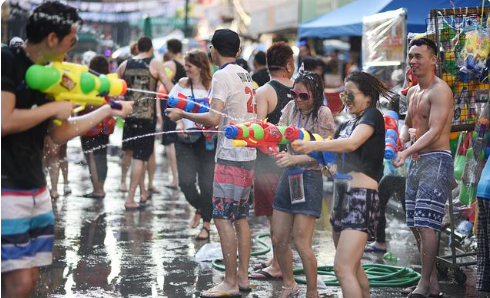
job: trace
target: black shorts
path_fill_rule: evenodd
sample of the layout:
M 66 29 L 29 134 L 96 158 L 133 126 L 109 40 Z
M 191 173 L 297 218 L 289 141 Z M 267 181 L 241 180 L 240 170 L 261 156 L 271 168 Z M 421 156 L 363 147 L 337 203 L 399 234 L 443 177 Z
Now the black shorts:
M 379 199 L 377 190 L 362 188 L 353 188 L 349 189 L 344 185 L 335 182 L 334 189 L 334 204 L 332 213 L 330 218 L 330 222 L 334 231 L 339 232 L 343 230 L 354 230 L 366 232 L 369 239 L 374 239 L 378 222 L 379 214 Z
M 109 135 L 104 135 L 100 134 L 102 135 L 98 135 L 90 137 L 81 137 L 81 141 L 82 149 L 84 153 L 88 153 L 87 151 L 93 152 L 94 155 L 103 154 L 104 156 L 107 152 L 107 146 L 109 143 Z
M 174 143 L 177 141 L 178 137 L 176 132 L 172 132 L 174 133 L 164 133 L 162 136 L 162 145 L 169 145 Z M 176 129 L 176 122 L 171 121 L 168 117 L 164 117 L 163 131 L 166 132 L 175 131 Z
M 156 123 L 152 121 L 136 119 L 126 119 L 124 126 L 123 133 L 122 151 L 133 150 L 133 159 L 147 161 L 153 152 L 155 136 L 154 134 L 156 130 Z

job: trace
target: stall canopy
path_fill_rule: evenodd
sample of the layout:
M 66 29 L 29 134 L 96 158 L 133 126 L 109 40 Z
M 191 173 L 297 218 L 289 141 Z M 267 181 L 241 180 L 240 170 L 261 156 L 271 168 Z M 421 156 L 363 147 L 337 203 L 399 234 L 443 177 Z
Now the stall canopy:
M 401 8 L 407 9 L 407 32 L 426 32 L 426 19 L 431 9 L 447 8 L 460 7 L 473 7 L 482 5 L 482 0 L 397 0 L 358 0 L 308 22 L 304 23 L 299 26 L 298 33 L 299 38 L 326 38 L 342 36 L 362 36 L 362 17 L 382 12 L 394 10 Z

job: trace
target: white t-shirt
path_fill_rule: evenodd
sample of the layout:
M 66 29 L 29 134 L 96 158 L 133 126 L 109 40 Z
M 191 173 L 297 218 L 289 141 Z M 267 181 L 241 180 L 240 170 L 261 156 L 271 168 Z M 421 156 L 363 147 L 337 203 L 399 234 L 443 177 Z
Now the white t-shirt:
M 256 104 L 253 83 L 251 76 L 245 69 L 235 64 L 229 64 L 213 74 L 212 85 L 210 95 L 211 100 L 220 100 L 224 102 L 224 108 L 221 117 L 218 130 L 223 131 L 226 126 L 231 122 L 238 124 L 250 121 L 256 121 Z M 234 161 L 250 161 L 256 159 L 256 152 L 255 148 L 241 147 L 232 147 L 232 140 L 226 138 L 222 132 L 218 136 L 218 141 L 216 153 L 216 159 L 220 159 Z
M 191 88 L 186 88 L 182 87 L 178 82 L 171 90 L 169 94 L 169 97 L 179 97 L 179 92 L 187 97 L 188 97 L 192 96 L 192 92 Z M 194 98 L 207 98 L 209 93 L 209 91 L 207 90 L 194 88 L 193 90 L 194 94 Z M 185 129 L 187 130 L 187 129 L 196 127 L 196 124 L 192 121 L 184 118 L 183 121 Z

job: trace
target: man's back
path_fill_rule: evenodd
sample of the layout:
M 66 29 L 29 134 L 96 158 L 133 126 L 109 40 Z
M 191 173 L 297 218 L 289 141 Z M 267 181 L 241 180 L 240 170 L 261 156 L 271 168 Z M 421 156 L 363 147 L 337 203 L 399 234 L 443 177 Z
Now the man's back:
M 241 123 L 249 121 L 254 121 L 256 118 L 256 106 L 255 97 L 252 79 L 249 73 L 241 67 L 235 64 L 228 64 L 214 74 L 212 84 L 211 96 L 212 100 L 217 99 L 224 101 L 224 108 L 221 113 L 225 114 L 221 118 L 219 125 L 220 131 L 231 122 L 237 123 Z M 218 140 L 217 157 L 222 159 L 240 161 L 255 160 L 255 149 L 251 148 L 242 148 L 232 147 L 231 140 L 224 138 L 224 134 L 220 134 Z
M 156 85 L 157 81 L 151 73 L 150 70 L 150 64 L 153 58 L 138 59 L 129 59 L 126 64 L 122 77 L 127 83 L 130 88 L 152 91 L 156 91 Z M 129 117 L 153 121 L 155 116 L 155 107 L 156 101 L 152 98 L 147 96 L 145 93 L 128 91 L 125 96 L 125 100 L 130 100 L 135 102 L 133 111 Z

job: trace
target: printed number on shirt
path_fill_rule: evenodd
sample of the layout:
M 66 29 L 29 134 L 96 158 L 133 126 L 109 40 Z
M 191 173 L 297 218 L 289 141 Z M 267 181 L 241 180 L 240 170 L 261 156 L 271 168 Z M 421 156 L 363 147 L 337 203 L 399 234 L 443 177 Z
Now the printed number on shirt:
M 247 102 L 247 112 L 250 113 L 257 113 L 257 106 L 254 100 L 255 94 L 256 93 L 255 89 L 251 89 L 250 87 L 246 87 L 245 89 L 245 93 L 250 95 L 250 97 Z

